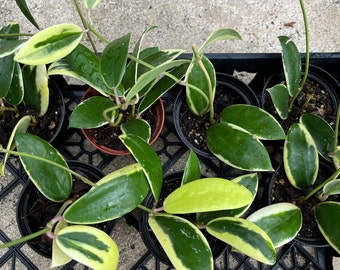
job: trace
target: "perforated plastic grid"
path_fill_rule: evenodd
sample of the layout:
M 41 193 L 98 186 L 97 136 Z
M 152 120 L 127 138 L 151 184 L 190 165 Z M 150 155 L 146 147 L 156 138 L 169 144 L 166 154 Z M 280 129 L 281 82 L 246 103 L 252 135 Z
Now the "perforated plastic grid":
M 279 250 L 277 263 L 273 266 L 264 265 L 246 256 L 232 251 L 228 245 L 224 252 L 215 262 L 215 270 L 230 269 L 332 269 L 332 257 L 336 254 L 329 248 L 317 248 L 309 246 L 303 246 L 293 241 Z M 140 238 L 137 215 L 133 213 L 118 220 L 111 235 L 118 243 L 122 242 L 120 269 L 147 269 L 173 269 L 162 263 L 148 251 Z M 208 56 L 213 62 L 217 71 L 232 74 L 234 70 L 257 74 L 249 85 L 260 96 L 265 79 L 277 68 L 281 68 L 280 54 L 213 54 Z M 67 122 L 55 145 L 67 160 L 76 160 L 92 164 L 105 173 L 109 172 L 132 162 L 131 156 L 119 157 L 106 155 L 95 149 L 88 143 L 79 130 L 67 129 Z M 164 128 L 160 137 L 153 146 L 162 160 L 164 175 L 182 169 L 189 150 L 182 144 L 175 131 L 172 118 L 173 104 L 179 88 L 176 88 L 166 94 L 163 98 L 166 111 L 166 118 Z M 44 258 L 29 250 L 25 243 L 8 249 L 0 250 L 0 269 L 46 269 L 49 265 L 49 259 Z M 10 204 L 11 214 L 15 214 L 15 198 L 27 180 L 21 166 L 14 158 L 7 166 L 8 182 L 0 182 L 0 204 Z M 313 54 L 310 62 L 325 69 L 339 81 L 340 54 Z M 214 159 L 201 158 L 204 173 L 218 175 L 231 178 L 242 173 L 231 168 Z M 57 81 L 61 82 L 68 114 L 79 101 L 86 87 L 77 85 L 68 85 L 63 79 L 58 77 Z M 262 173 L 261 182 L 257 203 L 254 208 L 260 207 L 266 203 L 266 190 L 270 176 Z M 17 232 L 13 234 L 5 229 L 12 224 L 3 224 L 0 228 L 0 241 L 6 242 L 17 237 Z M 89 269 L 73 262 L 59 269 Z M 335 85 L 339 91 L 339 85 Z

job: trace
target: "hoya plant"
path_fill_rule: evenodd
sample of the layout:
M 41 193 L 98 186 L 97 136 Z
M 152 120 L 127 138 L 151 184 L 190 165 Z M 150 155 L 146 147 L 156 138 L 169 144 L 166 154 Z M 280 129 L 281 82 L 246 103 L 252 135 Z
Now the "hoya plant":
M 256 196 L 258 184 L 258 177 L 256 173 L 246 174 L 231 180 L 217 177 L 205 178 L 200 178 L 200 168 L 199 161 L 195 153 L 191 150 L 185 169 L 180 187 L 173 191 L 165 199 L 161 208 L 157 206 L 152 209 L 144 208 L 149 214 L 148 222 L 150 227 L 176 269 L 213 269 L 213 259 L 211 249 L 202 231 L 206 230 L 211 235 L 232 246 L 236 252 L 241 252 L 261 262 L 268 264 L 274 264 L 276 260 L 276 248 L 288 242 L 295 237 L 301 227 L 301 211 L 294 204 L 284 203 L 263 208 L 257 211 L 247 218 L 242 217 L 249 207 Z M 190 220 L 188 217 L 195 216 Z

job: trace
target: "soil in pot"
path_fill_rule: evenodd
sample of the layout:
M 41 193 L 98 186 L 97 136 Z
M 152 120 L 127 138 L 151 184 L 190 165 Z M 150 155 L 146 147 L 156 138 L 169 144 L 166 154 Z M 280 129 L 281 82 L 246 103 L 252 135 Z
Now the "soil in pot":
M 144 211 L 140 211 L 139 216 L 139 226 L 142 238 L 145 244 L 152 253 L 159 259 L 164 263 L 171 266 L 171 263 L 159 242 L 154 234 L 148 224 L 148 213 Z M 165 177 L 159 201 L 156 204 L 151 193 L 147 196 L 143 203 L 143 205 L 151 209 L 162 207 L 164 201 L 166 197 L 180 186 L 181 181 L 183 173 L 175 173 Z M 202 232 L 206 238 L 211 248 L 212 252 L 214 258 L 217 258 L 225 250 L 226 244 L 209 234 L 206 230 L 202 229 Z M 195 218 L 195 214 L 189 215 L 178 215 L 190 221 L 194 222 Z
M 55 138 L 57 134 L 60 130 L 64 120 L 65 111 L 63 98 L 60 90 L 54 81 L 50 80 L 49 83 L 50 94 L 49 101 L 49 105 L 48 109 L 46 113 L 43 117 L 36 117 L 38 121 L 34 126 L 30 126 L 28 130 L 29 133 L 34 134 L 42 138 L 51 143 Z M 0 117 L 0 145 L 7 146 L 8 140 L 11 134 L 13 129 L 19 120 L 24 116 L 28 115 L 37 116 L 37 112 L 35 109 L 26 107 L 22 104 L 17 106 L 19 113 L 14 112 L 10 111 L 5 111 Z
M 20 230 L 22 235 L 27 235 L 40 230 L 45 227 L 48 222 L 55 217 L 63 203 L 63 202 L 58 203 L 51 201 L 43 196 L 34 185 L 34 184 L 29 181 L 23 189 L 18 202 L 17 219 Z M 28 244 L 35 251 L 44 256 L 50 258 L 52 253 L 52 239 L 44 234 L 27 242 Z M 96 182 L 104 176 L 99 170 L 92 166 L 74 161 L 67 162 L 71 169 L 76 171 L 81 174 L 88 177 L 91 181 Z M 74 177 L 72 191 L 68 199 L 76 200 L 87 192 L 91 187 L 80 180 Z M 98 228 L 109 233 L 111 232 L 114 222 L 111 221 L 93 225 Z
M 298 190 L 291 185 L 285 174 L 283 166 L 280 166 L 275 173 L 271 181 L 269 189 L 269 203 L 272 204 L 282 202 L 289 202 L 298 206 L 302 210 L 303 222 L 302 227 L 296 239 L 297 240 L 303 243 L 318 246 L 324 246 L 328 244 L 323 237 L 317 225 L 314 215 L 315 206 L 321 201 L 315 196 L 313 196 L 304 202 L 300 203 L 301 198 L 309 193 L 312 189 L 320 184 L 328 178 L 332 173 L 332 167 L 326 163 L 322 163 L 320 166 L 318 176 L 315 184 L 311 187 L 306 188 L 302 190 Z M 328 198 L 329 201 L 340 201 L 340 195 L 333 195 Z
M 178 133 L 184 143 L 198 154 L 207 157 L 213 157 L 206 143 L 206 133 L 211 125 L 208 113 L 202 117 L 194 115 L 189 109 L 185 100 L 185 89 L 183 89 L 178 96 L 176 102 L 175 101 L 174 116 L 175 126 Z M 219 74 L 217 78 L 216 92 L 215 94 L 214 107 L 215 119 L 218 123 L 220 113 L 227 107 L 234 104 L 245 104 L 243 103 L 259 105 L 255 95 L 249 87 L 231 76 L 224 74 Z

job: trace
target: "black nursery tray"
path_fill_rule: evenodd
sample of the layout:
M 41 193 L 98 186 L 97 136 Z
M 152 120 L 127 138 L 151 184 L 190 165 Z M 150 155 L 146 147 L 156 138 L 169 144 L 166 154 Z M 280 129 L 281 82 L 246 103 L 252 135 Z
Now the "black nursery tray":
M 238 253 L 232 252 L 230 247 L 226 246 L 225 252 L 215 261 L 215 270 L 230 269 L 333 269 L 332 264 L 333 256 L 338 256 L 328 247 L 319 247 L 303 246 L 293 240 L 279 250 L 277 263 L 272 266 L 264 265 Z M 142 270 L 167 269 L 173 269 L 162 263 L 151 254 L 141 240 L 136 212 L 117 220 L 111 235 L 120 248 L 121 258 L 119 269 L 138 269 Z M 233 74 L 235 70 L 239 72 L 247 72 L 246 78 L 251 73 L 254 77 L 249 85 L 259 96 L 263 88 L 264 82 L 274 69 L 281 68 L 281 54 L 208 54 L 218 72 Z M 77 160 L 92 164 L 105 174 L 134 161 L 130 156 L 119 157 L 106 155 L 96 150 L 88 143 L 79 130 L 67 129 L 67 122 L 55 145 L 67 160 Z M 8 163 L 5 181 L 0 180 L 0 207 L 7 210 L 1 213 L 0 230 L 0 241 L 5 242 L 19 237 L 15 219 L 15 208 L 17 196 L 27 180 L 19 163 L 13 159 Z M 188 149 L 182 144 L 177 135 L 172 120 L 173 103 L 179 89 L 175 88 L 166 94 L 163 99 L 166 110 L 166 116 L 165 125 L 161 135 L 154 145 L 163 163 L 163 169 L 165 174 L 184 169 L 184 163 L 188 154 Z M 12 248 L 0 250 L 0 269 L 48 269 L 50 261 L 31 250 L 24 244 Z M 335 77 L 338 82 L 340 81 L 340 53 L 316 53 L 311 55 L 311 64 L 323 68 Z M 231 168 L 214 159 L 201 158 L 203 170 L 203 174 L 207 175 L 211 174 L 222 175 L 227 178 L 232 178 L 242 173 Z M 69 85 L 60 77 L 56 78 L 62 83 L 68 114 L 79 101 L 86 87 L 79 85 Z M 266 191 L 270 174 L 261 174 L 261 185 L 259 189 L 259 204 L 265 203 Z M 89 269 L 72 261 L 71 263 L 58 269 Z M 340 85 L 336 84 L 337 91 L 340 96 Z M 4 224 L 4 214 L 9 224 Z

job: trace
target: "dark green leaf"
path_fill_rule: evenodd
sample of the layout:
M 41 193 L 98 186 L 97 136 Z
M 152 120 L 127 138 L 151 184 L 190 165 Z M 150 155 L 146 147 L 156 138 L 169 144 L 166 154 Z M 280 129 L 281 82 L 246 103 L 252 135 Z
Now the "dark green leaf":
M 286 119 L 288 115 L 289 109 L 289 101 L 290 99 L 288 91 L 285 85 L 281 84 L 277 84 L 271 88 L 267 89 L 271 97 L 273 103 L 278 114 L 282 119 Z
M 40 29 L 39 25 L 38 24 L 35 20 L 30 11 L 28 6 L 27 5 L 26 0 L 16 0 L 16 2 L 21 11 L 24 15 L 32 24 L 33 25 L 38 29 Z
M 147 142 L 149 142 L 151 135 L 151 128 L 147 121 L 146 121 L 142 119 L 134 119 L 125 122 L 121 124 L 121 130 L 126 134 L 132 134 L 140 137 Z

